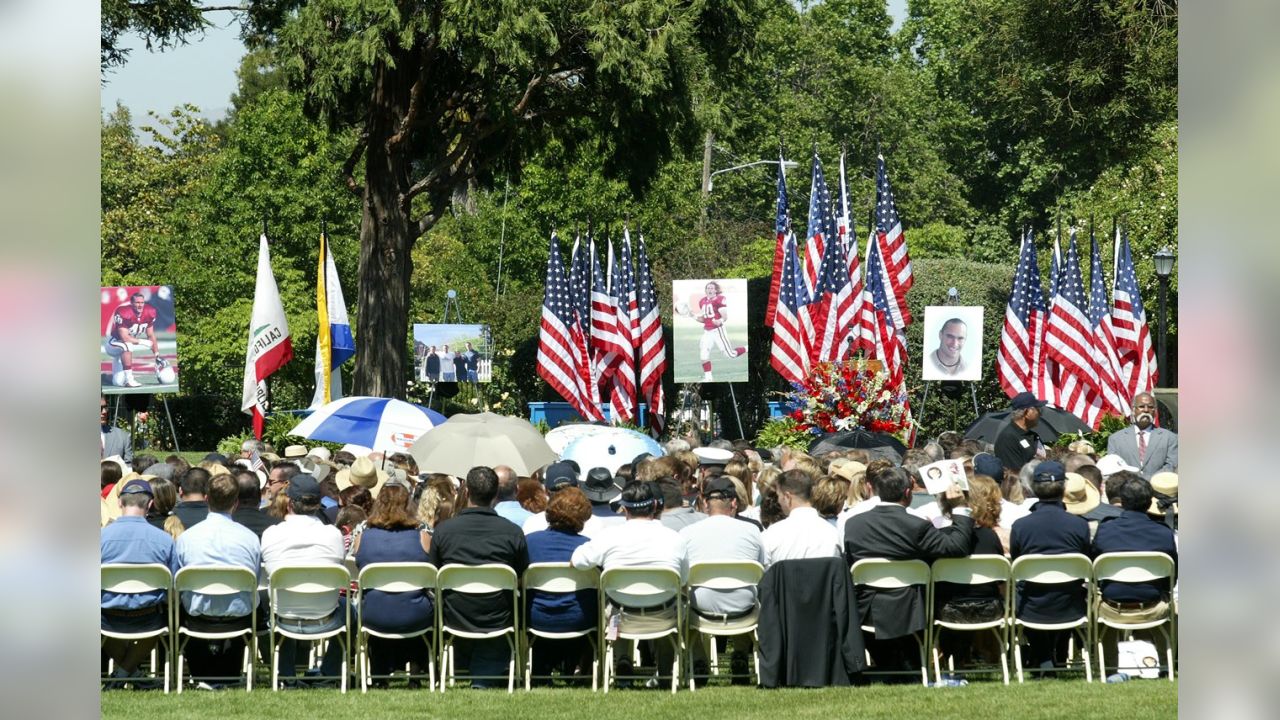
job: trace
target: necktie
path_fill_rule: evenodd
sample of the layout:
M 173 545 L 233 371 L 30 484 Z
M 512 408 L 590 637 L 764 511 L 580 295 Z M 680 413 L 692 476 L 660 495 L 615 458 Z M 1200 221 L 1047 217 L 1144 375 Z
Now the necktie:
M 1139 429 L 1138 434 L 1138 451 L 1140 464 L 1145 461 L 1146 443 L 1145 432 Z

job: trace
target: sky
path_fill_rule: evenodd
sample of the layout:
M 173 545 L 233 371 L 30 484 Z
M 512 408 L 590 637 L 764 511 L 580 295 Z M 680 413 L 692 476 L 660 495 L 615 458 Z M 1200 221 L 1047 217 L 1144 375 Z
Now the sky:
M 215 24 L 201 37 L 193 37 L 188 44 L 162 52 L 149 53 L 137 36 L 126 36 L 125 45 L 133 50 L 126 64 L 107 73 L 101 89 L 101 106 L 106 114 L 112 112 L 119 101 L 131 109 L 135 125 L 147 124 L 148 112 L 166 114 L 175 107 L 187 103 L 197 106 L 205 117 L 214 120 L 224 117 L 230 107 L 230 98 L 237 86 L 236 71 L 245 51 L 238 34 L 238 23 L 232 13 L 214 13 L 209 17 Z M 886 0 L 896 29 L 905 17 L 907 0 Z

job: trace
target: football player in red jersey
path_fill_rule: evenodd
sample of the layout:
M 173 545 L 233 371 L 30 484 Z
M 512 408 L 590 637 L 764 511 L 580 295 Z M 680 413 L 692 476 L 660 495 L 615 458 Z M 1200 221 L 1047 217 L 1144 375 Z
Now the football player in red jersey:
M 711 356 L 711 350 L 718 348 L 727 358 L 736 358 L 746 353 L 746 347 L 731 348 L 729 340 L 724 328 L 726 320 L 726 300 L 718 283 L 710 280 L 705 287 L 705 295 L 698 302 L 698 318 L 703 322 L 704 334 L 700 341 L 700 357 L 704 373 L 703 382 L 713 382 Z
M 109 325 L 106 352 L 116 361 L 121 362 L 121 369 L 117 370 L 113 366 L 113 383 L 119 386 L 135 388 L 141 387 L 141 383 L 137 382 L 133 374 L 133 353 L 150 347 L 152 354 L 159 358 L 159 348 L 154 328 L 157 316 L 156 309 L 147 303 L 144 295 L 139 292 L 132 295 L 130 303 L 116 308 Z

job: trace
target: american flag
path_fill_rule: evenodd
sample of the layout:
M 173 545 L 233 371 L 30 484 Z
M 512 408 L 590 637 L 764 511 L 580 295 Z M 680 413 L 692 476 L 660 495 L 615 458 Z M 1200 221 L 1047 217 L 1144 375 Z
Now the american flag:
M 836 239 L 836 222 L 833 214 L 830 191 L 825 181 L 820 160 L 815 148 L 812 161 L 810 199 L 808 212 L 804 272 L 804 277 L 809 296 L 817 301 L 816 289 L 819 269 L 827 241 Z
M 604 271 L 601 265 L 594 237 L 591 237 L 589 246 L 591 268 L 590 321 L 591 329 L 589 341 L 593 366 L 592 375 L 597 391 L 597 405 L 604 394 L 600 389 L 612 375 L 616 365 L 623 351 L 616 329 L 616 309 L 614 299 L 609 290 Z
M 1010 398 L 1021 392 L 1030 392 L 1040 399 L 1056 403 L 1056 391 L 1045 370 L 1044 334 L 1048 320 L 1048 313 L 1041 286 L 1033 235 L 1028 231 L 1022 238 L 1018 267 L 1015 272 L 1000 339 L 997 358 L 997 376 L 1003 389 Z
M 587 343 L 579 319 L 579 312 L 572 294 L 571 283 L 566 280 L 557 236 L 554 230 L 551 236 L 540 328 L 536 370 L 539 375 L 585 419 L 593 421 L 603 419 L 598 402 L 593 401 L 591 390 L 592 385 Z
M 840 163 L 840 188 L 838 226 L 841 242 L 845 252 L 850 288 L 851 308 L 850 312 L 851 324 L 846 334 L 847 347 L 841 350 L 841 358 L 850 356 L 861 348 L 868 346 L 869 335 L 865 332 L 860 320 L 865 311 L 864 307 L 871 304 L 871 298 L 865 291 L 856 238 L 856 230 L 849 208 L 849 196 L 845 168 L 845 157 L 842 152 Z
M 823 299 L 810 307 L 819 308 L 825 316 L 814 325 L 822 328 L 822 335 L 814 340 L 811 355 L 816 362 L 842 360 L 847 353 L 849 336 L 855 332 L 858 327 L 847 262 L 842 242 L 838 238 L 826 244 L 816 290 Z
M 773 325 L 780 287 L 786 244 L 794 241 L 788 202 L 785 174 L 785 162 L 780 153 L 777 189 L 775 227 L 775 249 L 769 296 L 766 309 L 765 326 Z
M 800 320 L 801 308 L 805 293 L 804 283 L 798 259 L 795 238 L 789 237 L 784 247 L 784 261 L 780 274 L 780 288 L 773 328 L 770 359 L 771 366 L 790 383 L 800 383 L 807 374 L 809 354 Z
M 1091 247 L 1091 257 L 1090 290 L 1088 316 L 1093 329 L 1094 349 L 1100 386 L 1103 411 L 1128 418 L 1130 407 L 1125 386 L 1121 379 L 1122 365 L 1118 357 L 1109 305 L 1106 294 L 1106 285 L 1102 261 L 1095 233 L 1091 227 L 1090 237 Z
M 870 313 L 870 317 L 864 317 L 860 324 L 871 328 L 872 334 L 870 345 L 867 350 L 868 356 L 879 359 L 890 376 L 893 386 L 902 383 L 907 359 L 905 343 L 900 329 L 894 324 L 891 296 L 884 283 L 883 263 L 878 242 L 869 240 L 867 251 L 867 291 L 873 302 L 864 309 L 864 313 Z
M 1125 386 L 1129 398 L 1140 392 L 1150 391 L 1156 385 L 1158 370 L 1143 303 L 1141 299 L 1126 229 L 1117 233 L 1117 245 L 1113 294 L 1112 322 L 1119 358 L 1122 364 L 1121 379 Z
M 1058 405 L 1078 417 L 1093 428 L 1098 426 L 1102 409 L 1102 394 L 1099 379 L 1100 368 L 1094 352 L 1093 328 L 1087 313 L 1087 304 L 1081 275 L 1076 230 L 1072 227 L 1068 249 L 1059 273 L 1059 286 L 1053 301 L 1046 333 L 1048 357 L 1057 362 L 1060 369 L 1058 379 Z
M 642 234 L 638 243 L 636 259 L 636 288 L 638 320 L 639 376 L 640 391 L 647 403 L 649 426 L 655 434 L 661 434 L 665 425 L 665 412 L 662 379 L 666 364 L 665 343 L 658 306 L 658 301 Z
M 614 421 L 634 422 L 636 402 L 636 377 L 635 350 L 638 343 L 638 306 L 632 265 L 631 244 L 628 230 L 625 226 L 620 255 L 613 258 L 611 269 L 610 290 L 616 305 L 616 329 L 624 351 L 620 356 L 614 372 L 611 399 Z M 611 255 L 613 247 L 611 242 L 610 247 Z
M 913 285 L 914 279 L 908 249 L 889 180 L 884 157 L 878 155 L 876 204 L 875 211 L 875 230 L 877 242 L 882 259 L 882 283 L 887 291 L 894 325 L 901 334 L 912 321 L 906 298 L 907 293 Z

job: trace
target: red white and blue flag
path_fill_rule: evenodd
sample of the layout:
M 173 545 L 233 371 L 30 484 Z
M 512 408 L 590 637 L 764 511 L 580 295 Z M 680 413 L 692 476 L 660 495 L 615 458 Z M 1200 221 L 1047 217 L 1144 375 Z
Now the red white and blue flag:
M 894 326 L 900 334 L 913 320 L 907 305 L 906 295 L 914 283 L 912 267 L 903 229 L 897 210 L 887 171 L 885 158 L 880 154 L 877 165 L 877 184 L 874 231 L 881 259 L 881 283 L 886 291 Z M 870 273 L 870 263 L 868 259 L 868 273 Z
M 593 389 L 587 341 L 583 331 L 579 305 L 574 298 L 571 279 L 566 279 L 557 236 L 554 230 L 551 236 L 540 328 L 536 372 L 587 421 L 603 420 L 597 400 L 593 400 Z
M 612 373 L 613 385 L 610 393 L 613 420 L 634 423 L 636 414 L 636 375 L 635 352 L 638 341 L 639 320 L 629 230 L 624 227 L 624 232 L 620 254 L 614 256 L 612 241 L 609 247 L 611 256 L 609 285 L 616 309 L 615 327 L 621 350 Z
M 1059 365 L 1057 406 L 1072 413 L 1092 427 L 1097 427 L 1102 411 L 1102 393 L 1099 380 L 1099 365 L 1095 356 L 1093 328 L 1087 313 L 1087 304 L 1081 275 L 1076 230 L 1072 228 L 1065 260 L 1059 271 L 1059 285 L 1053 301 L 1046 333 L 1047 355 Z
M 784 245 L 784 261 L 779 275 L 780 287 L 774 322 L 770 356 L 770 364 L 788 383 L 800 383 L 807 374 L 809 354 L 800 317 L 806 291 L 798 259 L 795 238 L 789 238 Z
M 1021 392 L 1032 392 L 1037 398 L 1056 404 L 1056 391 L 1046 372 L 1044 337 L 1048 320 L 1048 311 L 1041 286 L 1033 233 L 1027 232 L 1022 239 L 1018 265 L 1014 275 L 997 354 L 997 375 L 1002 388 L 1010 398 Z
M 772 327 L 781 284 L 782 268 L 785 256 L 785 247 L 788 242 L 794 243 L 794 239 L 788 203 L 784 161 L 780 153 L 777 187 L 775 226 L 775 248 L 772 267 L 770 290 L 766 308 L 765 325 Z
M 660 434 L 665 426 L 665 410 L 662 378 L 666 365 L 665 343 L 655 288 L 642 234 L 638 239 L 636 259 L 636 289 L 638 321 L 639 388 L 648 408 L 648 423 L 654 434 Z
M 1144 307 L 1140 294 L 1126 230 L 1117 231 L 1117 245 L 1113 294 L 1112 321 L 1118 356 L 1122 365 L 1121 379 L 1125 386 L 1129 398 L 1140 392 L 1148 392 L 1156 386 L 1158 370 Z
M 868 310 L 870 317 L 864 317 L 860 324 L 872 329 L 871 345 L 867 350 L 867 356 L 880 360 L 890 376 L 892 385 L 902 384 L 907 359 L 905 340 L 900 328 L 896 327 L 892 311 L 893 304 L 891 293 L 884 283 L 883 263 L 878 242 L 869 241 L 867 251 L 867 291 L 873 300 Z
M 1123 417 L 1129 417 L 1130 406 L 1127 389 L 1121 379 L 1122 366 L 1117 353 L 1111 314 L 1106 294 L 1106 282 L 1099 248 L 1095 234 L 1091 228 L 1090 288 L 1088 316 L 1093 329 L 1094 349 L 1103 411 Z

